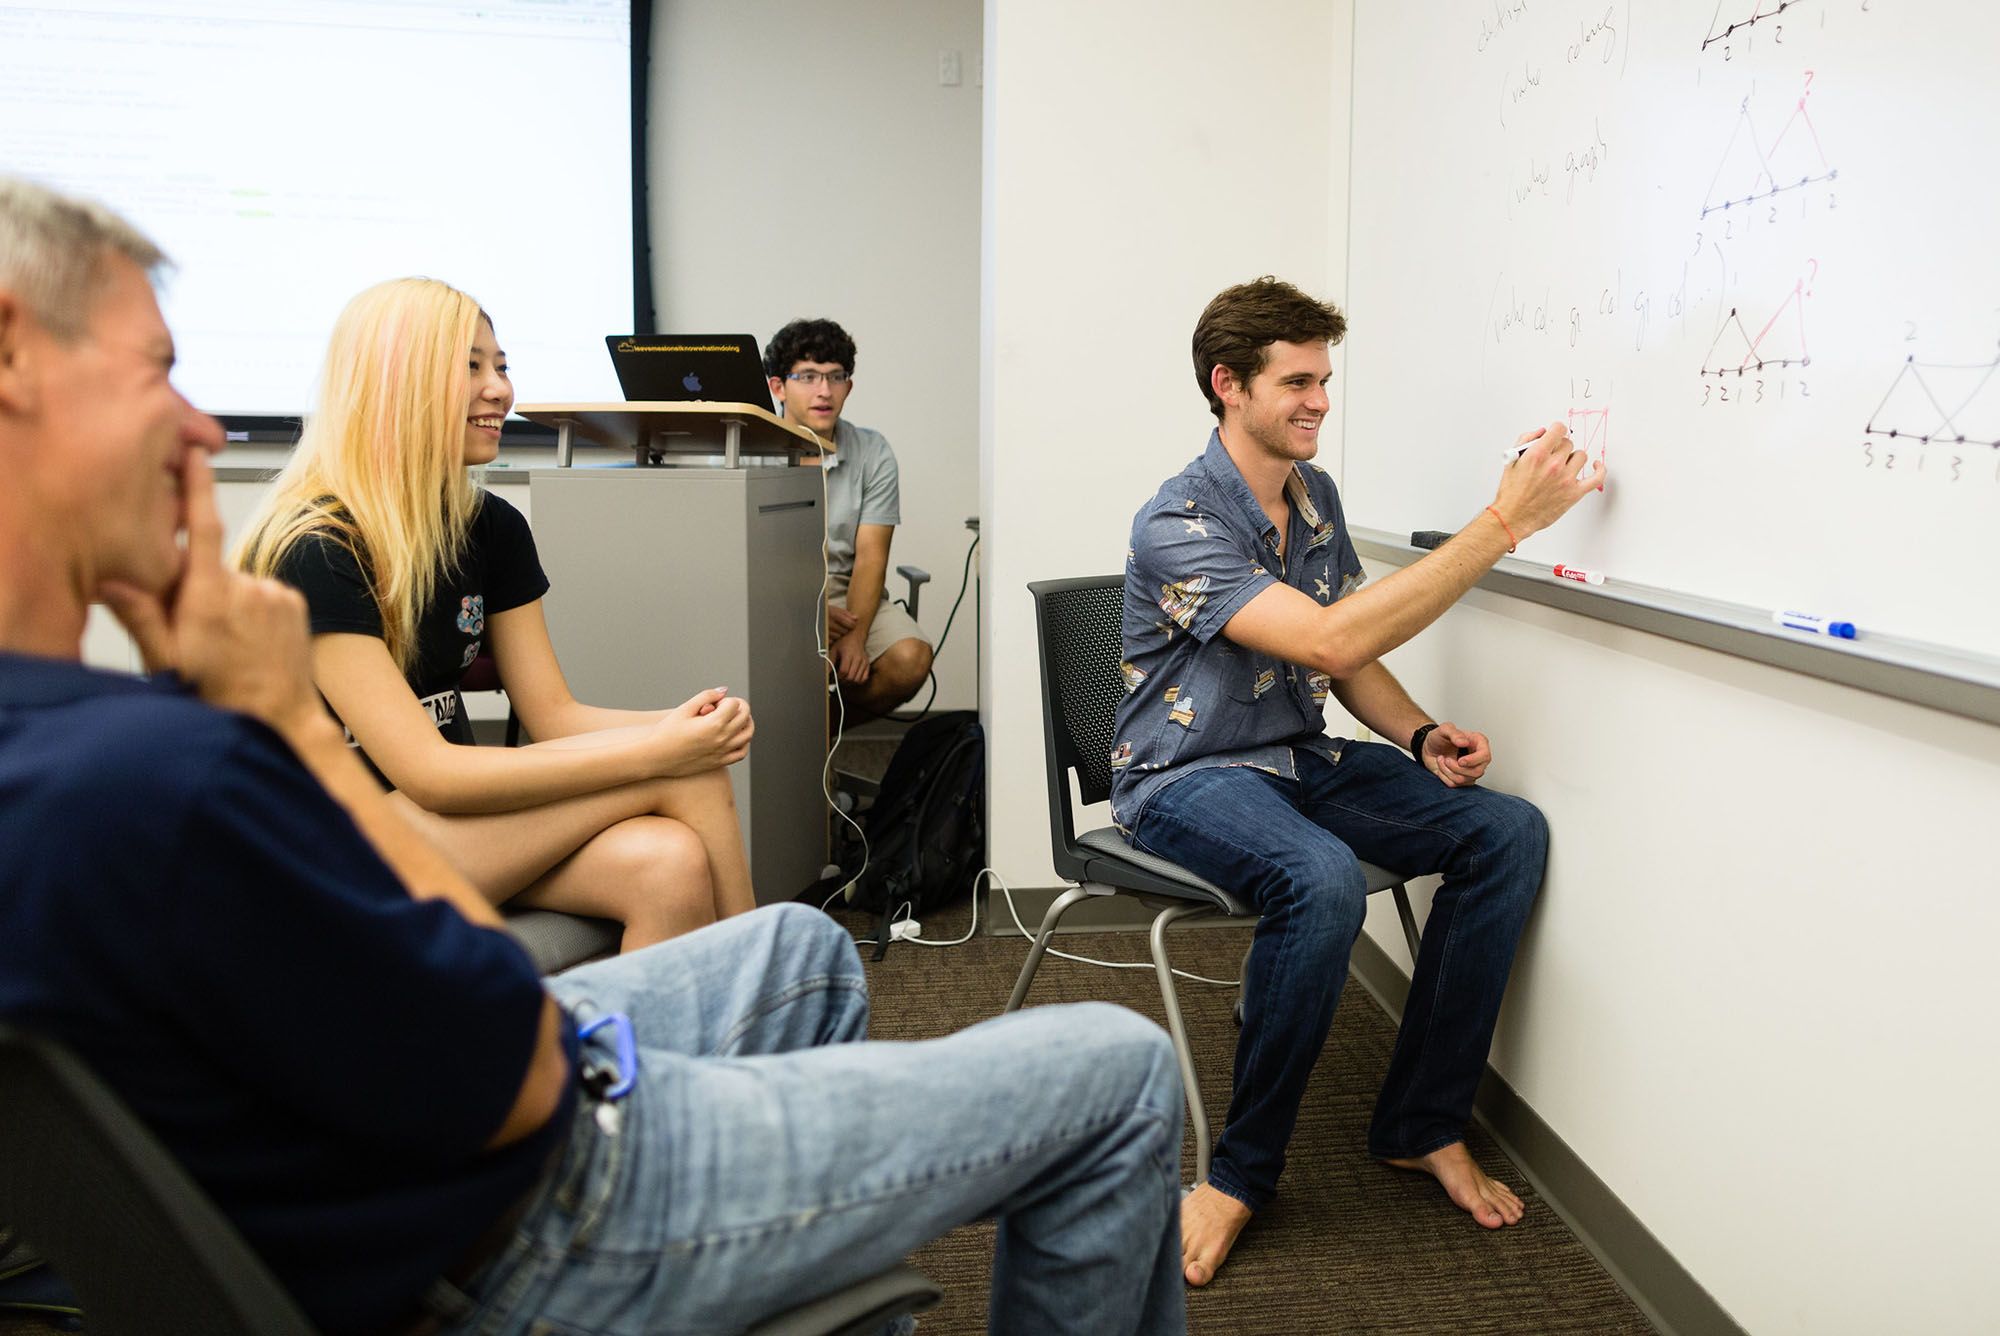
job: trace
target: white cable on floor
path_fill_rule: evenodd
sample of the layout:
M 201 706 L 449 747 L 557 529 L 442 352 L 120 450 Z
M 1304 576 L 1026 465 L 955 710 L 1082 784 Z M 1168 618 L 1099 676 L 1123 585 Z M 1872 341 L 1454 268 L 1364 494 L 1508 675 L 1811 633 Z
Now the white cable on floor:
M 976 933 L 978 921 L 978 894 L 980 877 L 990 875 L 998 877 L 990 868 L 983 868 L 973 877 L 972 908 L 972 922 L 966 933 L 959 938 L 948 941 L 933 941 L 917 936 L 907 936 L 897 939 L 918 945 L 933 947 L 947 947 L 960 945 L 970 940 Z
M 1011 896 L 1011 890 L 1000 874 L 989 866 L 978 870 L 973 879 L 973 921 L 965 936 L 949 941 L 931 941 L 915 936 L 896 939 L 926 946 L 956 946 L 970 940 L 977 928 L 979 882 L 982 877 L 990 879 L 990 884 L 998 885 L 1006 901 L 1010 916 L 1021 935 L 1032 943 L 1034 935 L 1026 929 Z M 1062 951 L 1050 946 L 1045 953 L 1070 961 L 1111 969 L 1155 969 L 1153 962 L 1110 962 Z M 1220 980 L 1175 968 L 1170 971 L 1176 976 L 1191 981 L 1232 988 L 1240 986 L 1240 980 Z

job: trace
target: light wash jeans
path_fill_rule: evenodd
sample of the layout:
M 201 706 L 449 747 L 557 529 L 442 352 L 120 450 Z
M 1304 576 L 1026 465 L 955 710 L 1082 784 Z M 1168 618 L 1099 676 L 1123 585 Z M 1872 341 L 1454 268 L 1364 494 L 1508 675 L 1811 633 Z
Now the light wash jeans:
M 618 1102 L 614 1133 L 585 1098 L 557 1171 L 506 1250 L 467 1287 L 476 1308 L 446 1330 L 467 1333 L 725 1333 L 890 1267 L 918 1246 L 978 1217 L 999 1217 L 988 1325 L 993 1332 L 1165 1333 L 1186 1329 L 1177 1219 L 1183 1095 L 1164 1032 L 1132 1011 L 1104 1004 L 1033 1008 L 924 1043 L 864 1043 L 868 1006 L 861 966 L 848 934 L 816 909 L 782 904 L 548 981 L 560 1003 L 629 1014 L 640 1045 L 638 1085 Z

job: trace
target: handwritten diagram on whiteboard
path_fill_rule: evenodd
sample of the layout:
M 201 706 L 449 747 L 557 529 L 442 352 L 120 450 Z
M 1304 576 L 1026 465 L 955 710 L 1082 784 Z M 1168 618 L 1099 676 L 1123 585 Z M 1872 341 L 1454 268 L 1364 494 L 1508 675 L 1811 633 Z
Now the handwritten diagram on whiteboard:
M 1959 0 L 1569 0 L 1460 0 L 1422 6 L 1356 5 L 1344 489 L 1355 523 L 1395 531 L 1462 526 L 1493 496 L 1496 451 L 1526 427 L 1558 420 L 1611 472 L 1611 486 L 1523 548 L 1526 554 L 1751 607 L 1814 607 L 1876 632 L 2000 655 L 2000 247 L 1992 239 L 2000 192 L 1990 146 L 2000 142 L 2000 99 L 1990 95 L 1991 54 L 2000 48 L 2000 8 Z

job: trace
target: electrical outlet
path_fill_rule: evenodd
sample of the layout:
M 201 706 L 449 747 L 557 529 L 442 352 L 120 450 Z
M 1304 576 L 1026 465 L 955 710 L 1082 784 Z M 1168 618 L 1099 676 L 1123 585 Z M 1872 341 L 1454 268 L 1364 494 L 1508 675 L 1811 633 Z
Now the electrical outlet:
M 956 49 L 940 50 L 938 57 L 938 81 L 941 86 L 959 86 L 962 82 L 962 53 Z

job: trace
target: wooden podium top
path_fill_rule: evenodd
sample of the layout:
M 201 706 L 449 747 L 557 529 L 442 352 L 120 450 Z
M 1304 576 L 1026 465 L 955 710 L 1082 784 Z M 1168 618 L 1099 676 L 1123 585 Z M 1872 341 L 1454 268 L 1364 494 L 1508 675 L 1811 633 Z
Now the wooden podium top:
M 647 454 L 685 453 L 725 454 L 733 461 L 739 452 L 755 455 L 785 454 L 792 456 L 823 453 L 823 444 L 813 432 L 779 417 L 766 408 L 744 403 L 628 401 L 610 403 L 517 405 L 513 411 L 528 420 L 558 429 L 558 461 L 566 467 L 572 434 L 599 445 L 638 453 L 643 463 Z

